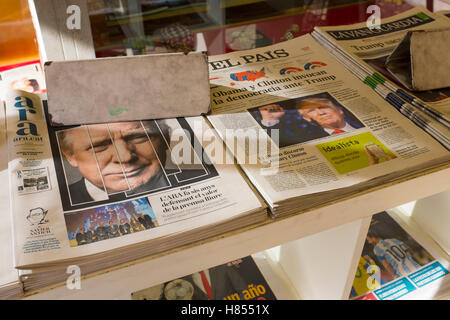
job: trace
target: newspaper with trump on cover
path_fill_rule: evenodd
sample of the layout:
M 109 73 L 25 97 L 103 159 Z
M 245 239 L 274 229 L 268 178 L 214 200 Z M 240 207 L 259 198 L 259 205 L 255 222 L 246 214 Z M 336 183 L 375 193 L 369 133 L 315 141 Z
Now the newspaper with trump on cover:
M 384 99 L 350 72 L 309 34 L 272 46 L 209 57 L 210 71 L 212 111 L 208 118 L 251 181 L 264 198 L 275 216 L 295 213 L 374 186 L 437 164 L 448 162 L 449 154 L 445 148 L 394 108 Z

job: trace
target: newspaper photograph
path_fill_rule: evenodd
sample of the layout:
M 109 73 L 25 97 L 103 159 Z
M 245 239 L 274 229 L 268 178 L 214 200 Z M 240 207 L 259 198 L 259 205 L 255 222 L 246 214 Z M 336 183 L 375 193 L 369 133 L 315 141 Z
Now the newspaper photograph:
M 1 72 L 0 79 L 0 96 L 6 95 L 7 90 L 21 90 L 32 93 L 37 94 L 42 94 L 46 92 L 45 78 L 40 63 L 34 63 L 23 66 L 9 70 Z
M 262 213 L 258 219 L 265 217 L 263 206 L 234 164 L 213 164 L 202 144 L 202 140 L 192 128 L 199 132 L 210 128 L 202 117 L 144 121 L 138 121 L 64 127 L 50 127 L 45 103 L 39 96 L 23 91 L 10 91 L 6 97 L 9 171 L 11 181 L 15 181 L 16 187 L 11 190 L 16 267 L 22 268 L 100 253 L 177 233 L 215 224 L 257 211 Z M 179 162 L 172 152 L 183 155 L 189 161 Z
M 445 118 L 447 122 L 450 121 L 450 88 L 446 88 L 422 91 L 411 91 L 390 73 L 386 66 L 386 60 L 402 40 L 408 31 L 415 30 L 420 30 L 445 29 L 450 27 L 450 20 L 444 16 L 432 13 L 422 6 L 419 6 L 392 17 L 382 19 L 382 23 L 379 29 L 369 29 L 365 22 L 351 25 L 323 27 L 316 27 L 315 30 L 330 43 L 334 44 L 337 50 L 341 51 L 351 60 L 359 64 L 370 68 L 371 73 L 376 72 L 397 88 L 399 88 L 410 95 L 419 99 L 435 112 Z
M 350 299 L 365 300 L 396 300 L 430 284 L 435 281 L 441 281 L 443 277 L 447 277 L 448 272 L 446 268 L 397 223 L 386 211 L 373 216 L 358 265 L 350 294 Z
M 277 207 L 278 202 L 305 195 L 323 192 L 356 185 L 384 175 L 395 174 L 413 167 L 447 157 L 447 151 L 434 140 L 425 134 L 347 70 L 309 35 L 301 37 L 268 47 L 210 57 L 210 72 L 212 113 L 208 118 L 249 177 L 273 209 Z

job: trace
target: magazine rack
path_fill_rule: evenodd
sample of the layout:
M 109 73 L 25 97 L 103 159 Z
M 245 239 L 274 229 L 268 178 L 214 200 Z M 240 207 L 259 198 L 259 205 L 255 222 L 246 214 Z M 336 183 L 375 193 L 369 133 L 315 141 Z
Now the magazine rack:
M 129 299 L 132 292 L 251 254 L 279 246 L 268 251 L 268 255 L 278 262 L 280 270 L 285 272 L 297 294 L 292 298 L 311 299 L 348 299 L 355 271 L 372 215 L 378 212 L 449 190 L 450 172 L 450 163 L 424 171 L 329 203 L 279 219 L 268 218 L 265 222 L 257 224 L 199 242 L 191 244 L 160 254 L 83 277 L 80 290 L 68 290 L 64 283 L 34 292 L 27 292 L 25 299 Z M 204 33 L 208 46 L 217 51 L 211 54 L 225 52 L 227 48 L 210 40 L 210 34 L 225 38 L 222 28 L 204 28 Z M 201 8 L 212 20 L 225 25 L 224 17 L 212 6 Z M 245 1 L 223 1 L 228 7 L 242 5 L 257 4 L 264 1 L 249 0 Z M 112 26 L 119 26 L 123 24 L 133 24 L 134 19 L 128 18 L 108 23 Z M 114 46 L 105 45 L 97 49 L 97 55 L 109 50 Z M 69 53 L 67 48 L 59 58 L 64 59 Z M 193 9 L 178 11 L 184 14 L 191 14 Z M 77 51 L 78 59 L 83 56 L 83 52 Z M 92 50 L 88 48 L 85 53 L 91 56 Z M 344 21 L 334 21 L 335 24 L 344 24 Z M 72 41 L 79 40 L 71 33 Z M 50 4 L 58 1 L 45 0 Z M 63 38 L 58 45 L 63 46 Z M 169 17 L 161 14 L 159 18 Z M 362 11 L 357 5 L 355 10 Z
M 281 245 L 279 249 L 270 251 L 271 255 L 280 260 L 279 264 L 296 289 L 299 297 L 303 299 L 348 299 L 356 268 L 372 215 L 390 208 L 448 190 L 450 178 L 450 164 L 447 164 L 356 194 L 310 210 L 280 219 L 268 219 L 263 223 L 258 224 L 203 241 L 178 248 L 162 254 L 107 270 L 82 278 L 80 290 L 68 290 L 65 284 L 37 292 L 28 293 L 28 299 L 129 299 L 132 292 L 179 277 L 221 264 L 270 248 Z M 288 243 L 295 240 L 299 240 L 294 243 Z

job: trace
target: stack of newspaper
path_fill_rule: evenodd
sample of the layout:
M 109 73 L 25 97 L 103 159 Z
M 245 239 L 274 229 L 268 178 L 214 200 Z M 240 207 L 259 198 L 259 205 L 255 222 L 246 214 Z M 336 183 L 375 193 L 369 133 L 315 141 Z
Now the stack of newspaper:
M 2 223 L 0 227 L 0 250 L 1 254 L 0 269 L 0 299 L 14 299 L 23 296 L 23 284 L 20 280 L 19 271 L 15 268 L 12 226 L 11 220 L 12 214 L 10 200 L 10 191 L 8 187 L 0 189 L 0 215 Z M 0 73 L 0 99 L 9 90 L 24 90 L 38 94 L 45 93 L 45 83 L 40 64 L 29 64 L 24 66 L 4 71 Z M 0 181 L 7 183 L 9 179 L 8 168 L 8 149 L 6 131 L 6 122 L 5 111 L 2 98 L 1 100 L 0 119 L 0 155 Z
M 227 154 L 222 143 L 214 150 L 206 149 L 203 134 L 215 135 L 203 117 L 123 122 L 65 127 L 50 127 L 44 91 L 33 93 L 37 89 L 31 85 L 35 73 L 26 73 L 19 76 L 22 86 L 3 73 L 5 110 L 1 118 L 2 124 L 6 124 L 6 138 L 3 142 L 5 167 L 1 174 L 9 178 L 9 193 L 2 194 L 2 204 L 12 206 L 1 211 L 6 215 L 11 212 L 12 222 L 5 218 L 1 235 L 5 238 L 5 268 L 0 270 L 0 296 L 12 296 L 18 290 L 30 291 L 57 283 L 64 283 L 68 277 L 67 268 L 72 265 L 79 267 L 82 276 L 141 259 L 211 237 L 267 219 L 267 209 L 261 198 L 254 192 L 236 163 L 211 163 L 211 152 Z
M 284 287 L 283 283 L 272 270 L 263 253 L 259 253 L 245 257 L 217 266 L 175 279 L 132 293 L 131 296 L 133 300 L 263 300 L 292 299 L 292 294 Z
M 19 276 L 18 271 L 14 268 L 11 223 L 11 214 L 8 188 L 1 188 L 0 193 L 0 218 L 2 222 L 0 225 L 0 251 L 1 255 L 0 262 L 0 300 L 18 298 L 23 294 L 22 285 L 19 280 Z M 0 154 L 7 155 L 6 134 L 5 121 L 0 121 Z M 0 159 L 0 181 L 8 181 L 8 160 L 6 156 L 2 156 Z M 4 119 L 4 109 L 0 108 L 1 119 Z
M 275 216 L 296 213 L 415 172 L 449 161 L 449 152 L 442 146 L 394 108 L 384 99 L 345 68 L 343 64 L 308 34 L 292 40 L 267 47 L 210 57 L 212 114 L 207 117 L 251 181 L 264 198 Z
M 450 148 L 450 88 L 445 88 L 427 91 L 413 92 L 408 90 L 386 69 L 385 64 L 387 58 L 402 40 L 408 31 L 419 30 L 446 29 L 450 28 L 450 20 L 445 16 L 432 13 L 420 6 L 389 18 L 383 19 L 379 28 L 369 29 L 364 22 L 352 25 L 327 27 L 316 27 L 312 35 L 323 46 L 339 61 L 344 65 L 354 74 L 367 84 L 402 113 L 431 135 L 449 150 Z M 440 67 L 429 65 L 430 68 Z

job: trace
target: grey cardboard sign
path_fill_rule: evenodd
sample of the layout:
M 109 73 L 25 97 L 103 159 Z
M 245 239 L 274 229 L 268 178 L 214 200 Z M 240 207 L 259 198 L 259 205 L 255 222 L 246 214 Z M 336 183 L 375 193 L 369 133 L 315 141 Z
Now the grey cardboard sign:
M 137 120 L 194 116 L 208 113 L 210 108 L 209 82 L 208 73 L 207 54 L 200 52 L 195 52 L 187 54 L 181 53 L 161 54 L 127 57 L 102 58 L 86 60 L 47 62 L 44 67 L 47 86 L 48 109 L 53 125 L 69 125 Z
M 390 73 L 407 88 L 414 91 L 420 91 L 450 87 L 450 59 L 447 58 L 450 51 L 450 29 L 439 30 L 413 31 L 409 31 L 387 59 L 386 66 Z

